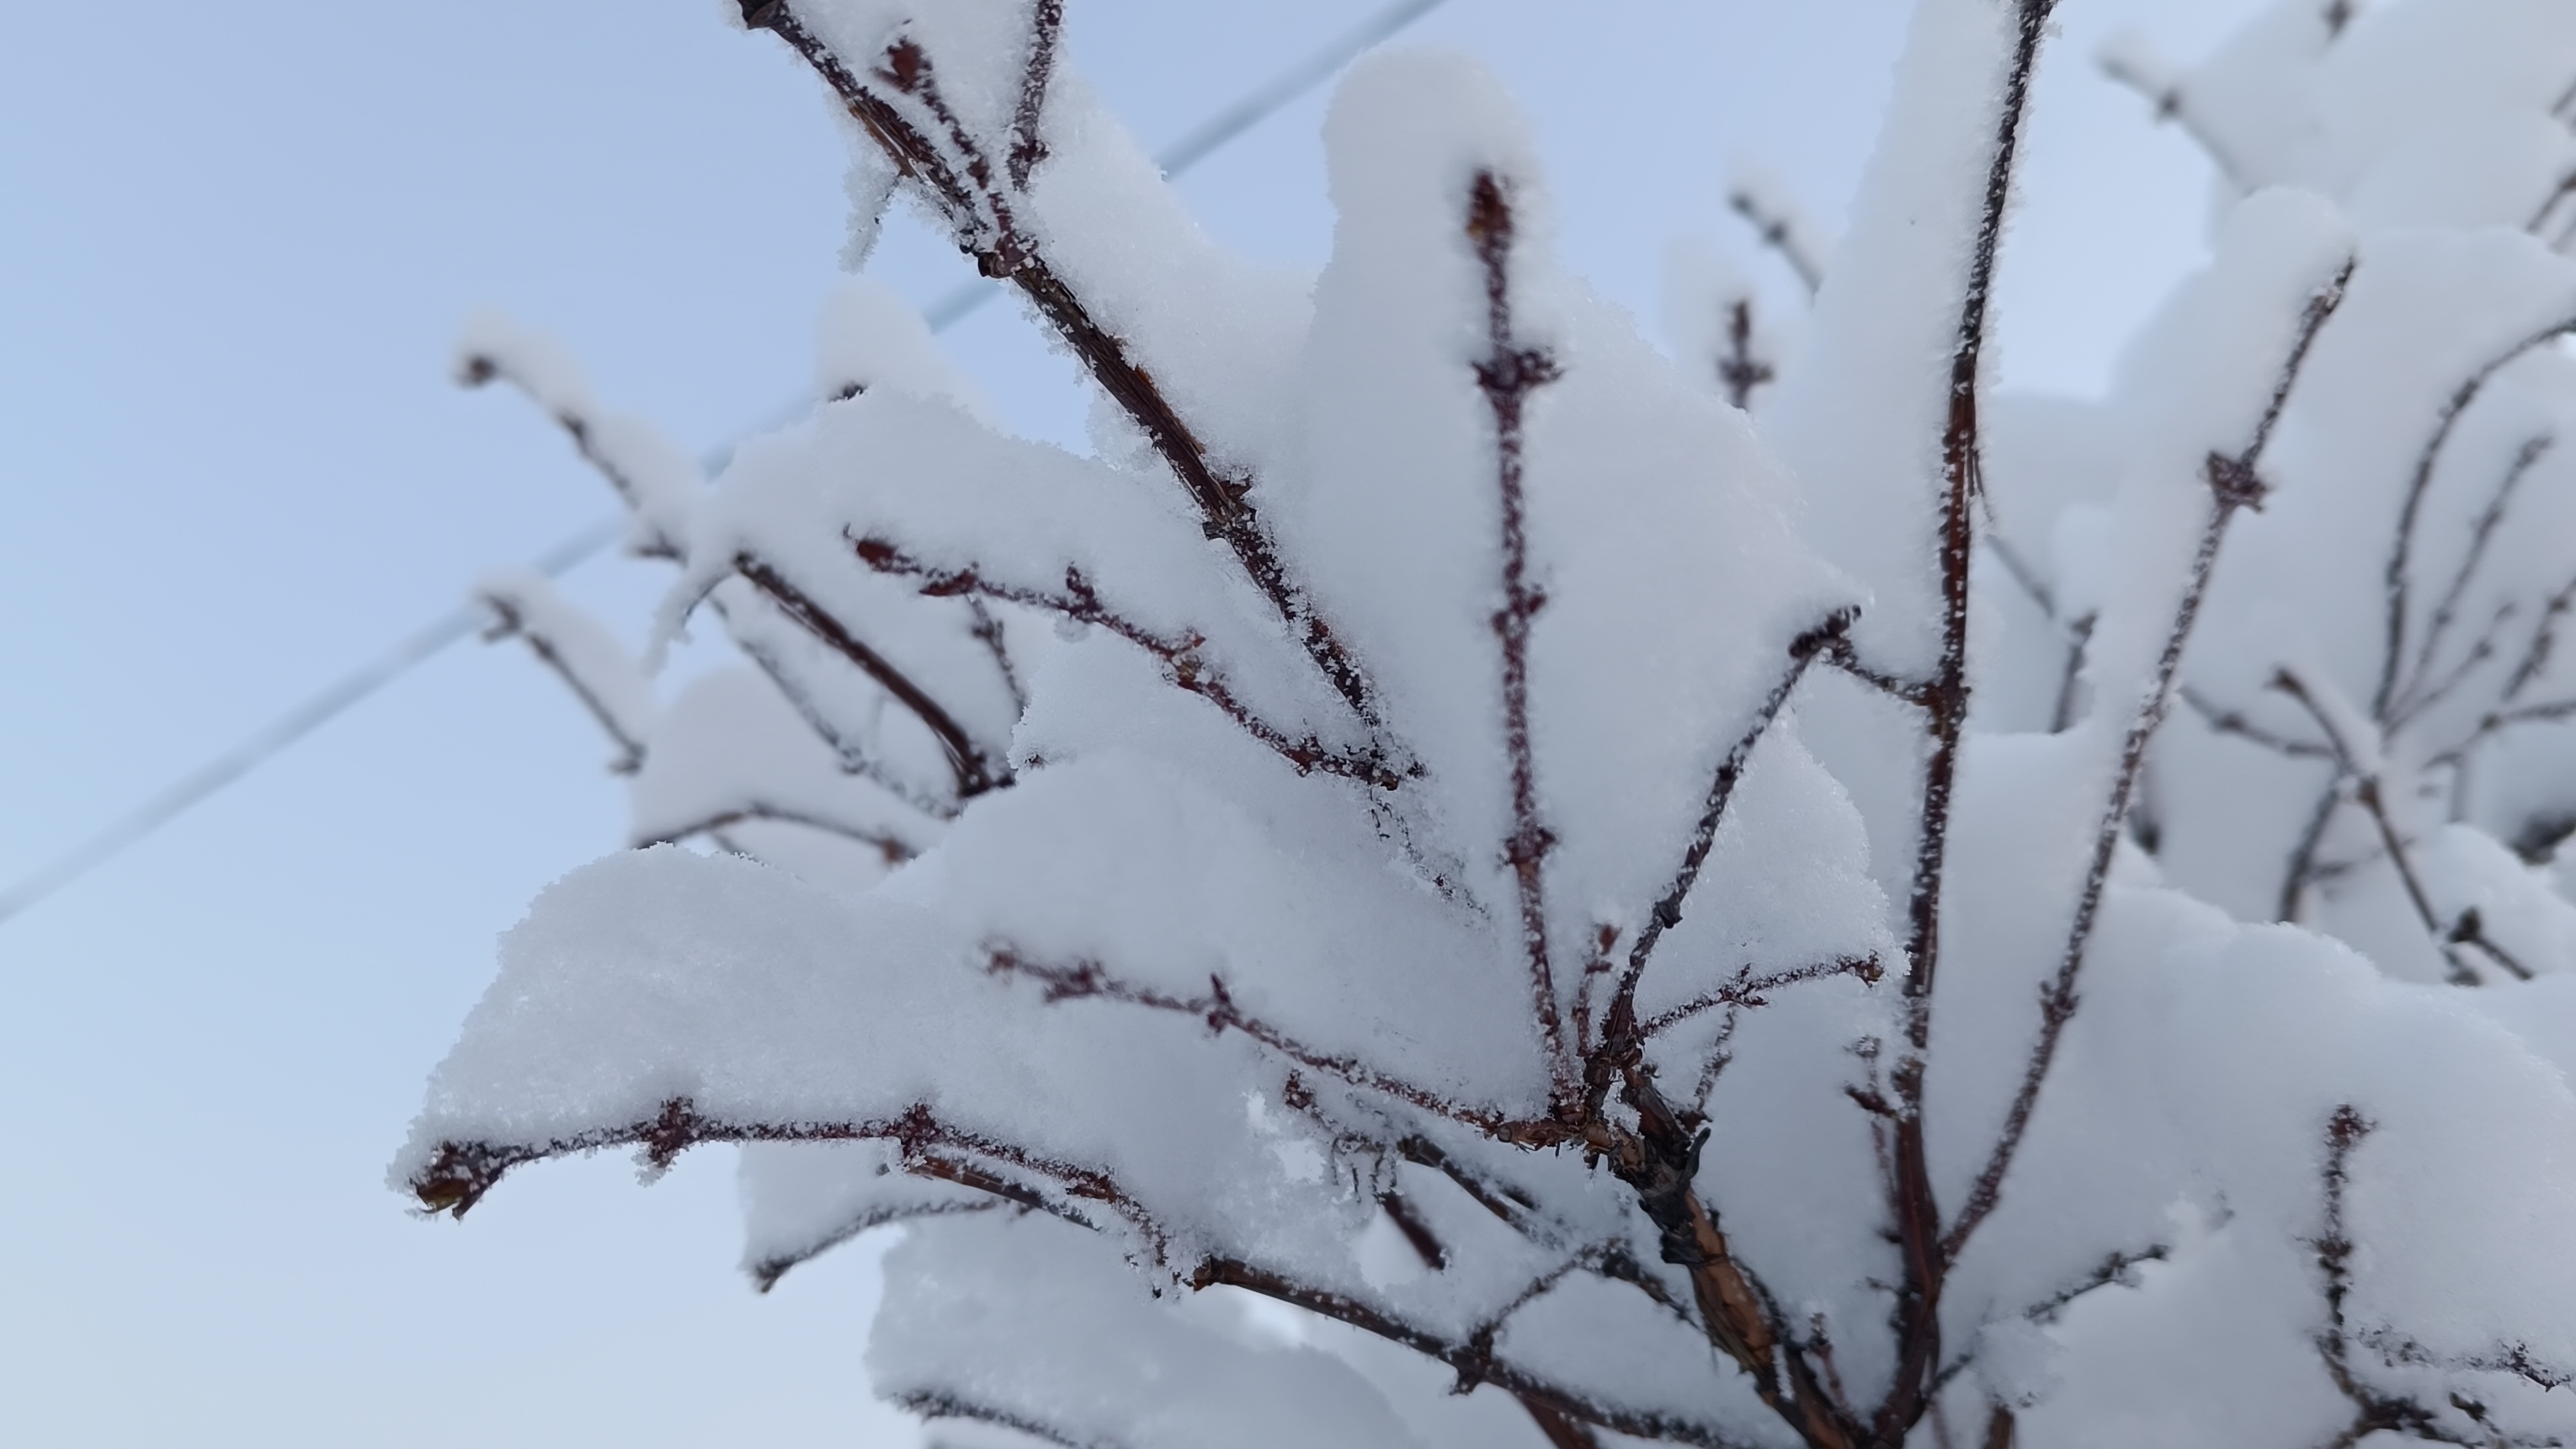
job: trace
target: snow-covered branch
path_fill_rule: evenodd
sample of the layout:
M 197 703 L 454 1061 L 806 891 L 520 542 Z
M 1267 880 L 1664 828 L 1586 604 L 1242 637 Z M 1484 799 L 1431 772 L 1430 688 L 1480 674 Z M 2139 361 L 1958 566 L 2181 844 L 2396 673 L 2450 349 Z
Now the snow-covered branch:
M 1328 263 L 1303 275 L 1225 255 L 1071 66 L 1064 0 L 748 0 L 856 125 L 863 225 L 901 188 L 1060 342 L 1096 395 L 1092 455 L 1009 437 L 891 290 L 854 281 L 829 310 L 811 415 L 745 442 L 711 486 L 528 333 L 478 323 L 461 370 L 527 391 L 630 505 L 634 548 L 679 570 L 641 659 L 532 580 L 495 581 L 489 602 L 607 729 L 632 777 L 629 850 L 564 877 L 513 932 L 391 1175 L 425 1210 L 461 1216 L 522 1165 L 624 1146 L 652 1173 L 694 1144 L 740 1143 L 753 1281 L 898 1223 L 869 1368 L 881 1394 L 974 1436 L 1086 1446 L 1785 1445 L 2354 1445 L 2373 1436 L 2512 1447 L 2576 1439 L 2575 1153 L 2576 681 L 2556 644 L 2575 606 L 2575 263 L 2548 244 L 2575 164 L 2576 12 L 2543 5 L 2282 1 L 2191 65 L 2129 45 L 2105 63 L 2223 158 L 2210 260 L 2152 314 L 2097 399 L 2017 395 L 1994 385 L 1992 312 L 2048 0 L 1921 0 L 1880 147 L 1834 245 L 1760 181 L 1729 198 L 1815 292 L 1802 317 L 1772 316 L 1712 250 L 1675 254 L 1672 360 L 1562 267 L 1541 152 L 1494 81 L 1455 55 L 1381 55 L 1352 67 L 1324 125 L 1336 226 Z M 663 691 L 646 667 L 703 605 L 743 658 Z

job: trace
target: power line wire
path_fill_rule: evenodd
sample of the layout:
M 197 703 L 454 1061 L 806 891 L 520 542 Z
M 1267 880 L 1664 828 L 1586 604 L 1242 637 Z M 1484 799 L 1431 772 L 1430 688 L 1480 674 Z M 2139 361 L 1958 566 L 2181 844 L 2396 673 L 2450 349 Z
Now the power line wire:
M 0 893 L 0 922 L 4 922 L 140 841 L 429 659 L 485 626 L 489 610 L 471 602 L 458 605 L 153 795 L 138 807 Z M 1366 49 L 1390 37 L 1447 0 L 1396 0 L 1176 139 L 1155 157 L 1165 174 L 1176 178 L 1336 72 Z M 607 547 L 624 532 L 623 516 L 594 521 L 538 556 L 531 566 L 550 578 L 561 576 Z M 930 304 L 922 313 L 932 332 L 944 331 L 1001 292 L 997 283 L 979 278 L 956 287 Z M 703 460 L 710 475 L 720 472 L 734 449 L 728 442 Z

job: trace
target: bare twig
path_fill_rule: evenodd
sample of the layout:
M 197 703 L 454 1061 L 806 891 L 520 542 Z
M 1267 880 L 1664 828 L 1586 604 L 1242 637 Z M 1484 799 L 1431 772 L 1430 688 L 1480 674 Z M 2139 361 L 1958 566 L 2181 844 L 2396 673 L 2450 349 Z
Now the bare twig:
M 1599 1402 L 1478 1351 L 1474 1345 L 1374 1306 L 1237 1259 L 1214 1257 L 1203 1261 L 1186 1280 L 1194 1287 L 1231 1286 L 1280 1301 L 1409 1348 L 1480 1382 L 1495 1386 L 1528 1403 L 1537 1402 L 1579 1422 L 1644 1439 L 1669 1441 L 1712 1449 L 1746 1449 L 1745 1443 L 1713 1424 Z
M 711 594 L 710 602 L 724 619 L 737 647 L 774 683 L 794 711 L 835 754 L 843 770 L 866 779 L 933 819 L 952 819 L 959 813 L 960 801 L 939 796 L 899 774 L 860 741 L 849 734 L 816 699 L 807 684 L 780 651 L 736 614 L 736 608 L 772 610 L 800 632 L 803 627 L 771 598 L 755 591 L 728 601 L 726 589 Z
M 1526 1396 L 1516 1396 L 1536 1426 L 1554 1449 L 1601 1449 L 1600 1441 L 1587 1424 L 1540 1400 Z
M 2321 877 L 2316 857 L 2343 798 L 2344 776 L 2338 769 L 2322 791 L 2289 857 L 2276 907 L 2276 919 L 2283 922 L 2297 922 L 2306 889 Z
M 2401 698 L 2422 693 L 2441 642 L 2485 558 L 2489 546 L 2521 483 L 2555 443 L 2554 435 L 2542 434 L 2522 444 L 2493 494 L 2472 524 L 2470 542 L 2433 612 L 2412 666 L 2412 677 L 2401 690 Z
M 2351 796 L 2375 824 L 2386 853 L 2423 928 L 2447 963 L 2450 979 L 2457 984 L 2477 985 L 2477 974 L 2460 958 L 2452 929 L 2441 921 L 2412 863 L 2404 841 L 2385 805 L 2379 772 L 2363 768 L 2358 757 L 2314 692 L 2295 672 L 2285 668 L 2276 673 L 2271 685 L 2303 706 L 2326 739 L 2340 770 L 2353 781 Z
M 997 1426 L 1063 1449 L 1128 1449 L 1122 1441 L 1088 1435 L 1078 1437 L 1049 1422 L 968 1397 L 954 1390 L 913 1390 L 890 1395 L 888 1402 L 925 1420 L 958 1419 Z M 934 1442 L 931 1449 L 943 1449 Z
M 1415 1107 L 1505 1141 L 1513 1140 L 1519 1125 L 1500 1110 L 1458 1102 L 1345 1054 L 1327 1052 L 1301 1043 L 1277 1027 L 1240 1011 L 1222 977 L 1211 976 L 1207 995 L 1187 998 L 1112 976 L 1097 962 L 1083 961 L 1068 967 L 1038 963 L 1008 948 L 996 946 L 987 950 L 988 968 L 994 975 L 1032 980 L 1043 987 L 1046 1002 L 1095 999 L 1194 1018 L 1204 1023 L 1213 1035 L 1233 1029 L 1292 1064 Z
M 736 571 L 790 618 L 857 667 L 918 718 L 939 742 L 950 762 L 959 799 L 964 800 L 1010 783 L 1009 766 L 983 748 L 947 708 L 860 638 L 774 566 L 756 556 L 746 554 L 737 559 Z
M 2526 981 L 2534 979 L 2535 973 L 2516 956 L 2485 934 L 2483 916 L 2475 906 L 2464 909 L 2445 938 L 2449 943 L 2474 947 L 2516 979 Z
M 1063 0 L 1035 0 L 1028 51 L 1021 91 L 1013 118 L 1007 154 L 1007 170 L 1014 187 L 1025 190 L 1035 169 L 1047 154 L 1042 135 L 1044 105 L 1060 42 L 1063 19 Z
M 747 1266 L 757 1292 L 767 1294 L 791 1270 L 878 1227 L 929 1218 L 1002 1210 L 1014 1205 L 1001 1197 L 875 1207 L 855 1215 L 809 1245 L 794 1252 L 765 1257 Z
M 817 813 L 755 801 L 714 813 L 686 824 L 632 837 L 630 843 L 635 849 L 681 841 L 700 834 L 717 834 L 747 820 L 791 824 L 838 836 L 876 850 L 888 865 L 903 863 L 920 853 L 922 847 L 894 832 L 881 829 L 868 829 L 829 819 Z
M 1505 749 L 1509 760 L 1512 830 L 1504 851 L 1515 878 L 1522 952 L 1529 972 L 1533 1005 L 1559 1104 L 1572 1104 L 1579 1079 L 1551 963 L 1550 927 L 1544 898 L 1544 861 L 1555 840 L 1541 818 L 1534 747 L 1529 722 L 1528 642 L 1532 623 L 1546 601 L 1529 576 L 1523 475 L 1523 415 L 1529 394 L 1560 377 L 1559 367 L 1545 350 L 1523 344 L 1515 334 L 1508 267 L 1517 223 L 1502 179 L 1490 171 L 1479 171 L 1472 184 L 1466 230 L 1484 272 L 1488 353 L 1473 369 L 1494 423 L 1503 605 L 1491 622 L 1500 642 Z
M 1172 1237 L 1143 1206 L 1108 1174 L 950 1123 L 927 1104 L 917 1103 L 892 1116 L 845 1121 L 738 1121 L 704 1116 L 687 1097 L 673 1097 L 651 1118 L 528 1143 L 446 1140 L 408 1184 L 425 1211 L 463 1217 L 512 1169 L 527 1163 L 625 1145 L 641 1146 L 647 1167 L 664 1170 L 686 1149 L 707 1143 L 881 1141 L 893 1142 L 907 1171 L 969 1186 L 1097 1228 L 1077 1203 L 1101 1204 L 1132 1225 L 1160 1262 Z M 1052 1188 L 1052 1194 L 1033 1191 L 1029 1181 L 1014 1182 L 960 1159 L 960 1155 L 999 1165 Z
M 1728 350 L 1716 360 L 1718 377 L 1731 405 L 1740 410 L 1748 409 L 1755 389 L 1775 381 L 1777 374 L 1771 363 L 1757 355 L 1753 349 L 1754 326 L 1751 298 L 1739 296 L 1726 306 L 1726 334 Z
M 2093 853 L 2055 975 L 2041 990 L 2041 1022 L 2023 1076 L 1994 1145 L 1939 1246 L 1944 1259 L 1954 1258 L 2000 1200 L 2001 1187 L 2022 1142 L 2066 1026 L 2077 1009 L 2076 987 L 2149 744 L 2169 707 L 2181 663 L 2226 530 L 2240 508 L 2258 507 L 2265 491 L 2259 472 L 2260 460 L 2317 337 L 2342 300 L 2352 269 L 2350 262 L 2308 303 L 2265 409 L 2244 452 L 2233 457 L 2212 453 L 2204 464 L 2210 499 L 2200 541 L 2152 678 L 2129 723 L 2095 835 Z
M 1166 681 L 1213 704 L 1246 733 L 1290 762 L 1300 773 L 1315 772 L 1345 777 L 1391 791 L 1405 779 L 1379 760 L 1330 749 L 1314 736 L 1292 737 L 1256 714 L 1234 694 L 1226 679 L 1207 664 L 1201 652 L 1207 641 L 1194 631 L 1177 637 L 1158 635 L 1106 606 L 1086 574 L 1068 565 L 1061 590 L 1040 590 L 986 579 L 974 568 L 940 569 L 921 562 L 896 545 L 871 535 L 851 540 L 857 558 L 873 572 L 915 580 L 925 596 L 998 601 L 1052 613 L 1077 622 L 1102 627 L 1142 649 L 1161 663 Z
M 487 643 L 515 635 L 523 639 L 540 661 L 556 674 L 619 749 L 618 757 L 609 764 L 613 773 L 631 774 L 641 767 L 647 748 L 646 741 L 636 737 L 614 709 L 560 651 L 556 640 L 542 629 L 532 627 L 516 600 L 504 593 L 487 591 L 478 597 L 493 612 L 495 623 L 484 634 Z
M 1427 1137 L 1412 1133 L 1396 1141 L 1395 1150 L 1402 1159 L 1442 1174 L 1492 1215 L 1516 1231 L 1529 1234 L 1537 1204 L 1518 1189 L 1475 1172 Z
M 2380 677 L 2370 704 L 2373 719 L 2387 720 L 2405 655 L 2414 542 L 2423 501 L 2435 469 L 2462 416 L 2496 374 L 2505 367 L 2576 328 L 2576 318 L 2554 322 L 2522 338 L 2474 370 L 2439 407 L 2433 431 L 2420 451 L 2406 489 L 2385 569 L 2386 620 Z
M 2509 704 L 2544 671 L 2552 656 L 2557 626 L 2576 605 L 2576 578 L 2572 580 L 2550 596 L 2535 624 L 2532 638 L 2506 684 L 2501 698 Z
M 1009 649 L 1002 623 L 984 599 L 970 597 L 968 604 L 971 622 L 970 631 L 992 657 L 1012 700 L 1015 717 L 1026 714 L 1029 702 L 1027 689 Z
M 2345 1212 L 2352 1154 L 2375 1126 L 2349 1103 L 2335 1108 L 2326 1130 L 2326 1157 L 2321 1173 L 2323 1206 L 2321 1232 L 2311 1242 L 2322 1283 L 2326 1322 L 2314 1339 L 2321 1361 L 2333 1385 L 2354 1407 L 2354 1419 L 2329 1443 L 2351 1447 L 2383 1430 L 2433 1442 L 2498 1446 L 2530 1442 L 2488 1432 L 2471 1439 L 2450 1432 L 2442 1425 L 2437 1411 L 2413 1399 L 2387 1393 L 2362 1379 L 2352 1363 L 2352 1333 L 2346 1310 L 2352 1284 L 2352 1261 L 2355 1245 L 2348 1235 Z M 2483 1420 L 2485 1410 L 2454 1395 L 2454 1405 L 2475 1421 Z
M 1838 957 L 1829 961 L 1779 970 L 1755 976 L 1748 964 L 1727 984 L 1637 1024 L 1635 1040 L 1648 1041 L 1672 1027 L 1717 1007 L 1757 1007 L 1767 1004 L 1766 993 L 1788 985 L 1839 977 L 1852 977 L 1873 984 L 1882 977 L 1882 967 L 1876 955 Z
M 2289 758 L 2314 759 L 2335 759 L 2337 753 L 2327 744 L 2288 737 L 2255 723 L 2241 711 L 2217 705 L 2186 684 L 2177 691 L 2178 697 L 2216 733 L 2237 737 Z
M 575 408 L 558 404 L 548 409 L 548 414 L 574 445 L 580 457 L 605 480 L 638 518 L 645 518 L 644 499 L 637 482 L 613 456 L 598 447 L 596 418 Z M 456 379 L 466 387 L 480 387 L 496 380 L 507 381 L 532 402 L 545 406 L 544 400 L 525 378 L 499 358 L 479 353 L 462 358 Z M 682 542 L 663 535 L 658 529 L 635 543 L 639 556 L 676 560 L 684 558 Z
M 1762 244 L 1776 252 L 1795 274 L 1811 297 L 1821 288 L 1824 274 L 1824 258 L 1818 254 L 1817 242 L 1808 233 L 1803 219 L 1761 194 L 1761 188 L 1739 184 L 1729 189 L 1728 206 L 1749 224 Z
M 1785 708 L 1809 666 L 1820 656 L 1831 657 L 1834 644 L 1844 640 L 1853 616 L 1839 612 L 1790 642 L 1787 667 L 1757 708 L 1747 726 L 1718 761 L 1697 823 L 1668 886 L 1640 927 L 1613 997 L 1612 1020 L 1633 1023 L 1636 990 L 1662 936 L 1682 919 L 1682 909 L 1707 860 L 1734 793 L 1755 750 Z M 1602 1054 L 1626 1049 L 1629 1044 L 1604 1042 L 1592 1053 L 1598 1060 L 1589 1069 L 1589 1110 L 1597 1111 L 1610 1086 L 1610 1060 Z
M 1127 344 L 1100 323 L 1016 218 L 979 147 L 956 121 L 939 92 L 929 56 L 910 40 L 897 40 L 876 69 L 858 73 L 807 27 L 790 0 L 742 0 L 745 24 L 775 33 L 815 69 L 854 119 L 947 220 L 958 244 L 984 275 L 1010 281 L 1064 342 L 1108 398 L 1136 424 L 1197 505 L 1208 536 L 1224 541 L 1256 587 L 1273 605 L 1325 679 L 1372 729 L 1384 728 L 1374 693 L 1358 664 L 1294 583 L 1251 506 L 1252 478 L 1222 472 L 1151 375 L 1131 357 Z M 908 107 L 936 123 L 926 129 L 906 113 Z
M 2190 104 L 2179 77 L 2163 70 L 2160 65 L 2142 64 L 2145 58 L 2129 47 L 2106 50 L 2098 59 L 2105 76 L 2132 89 L 2151 104 L 2157 122 L 2173 121 L 2196 143 L 2225 180 L 2240 194 L 2249 190 L 2242 168 Z
M 2031 84 L 2054 0 L 2019 0 L 2015 46 L 1989 152 L 1978 230 L 1969 263 L 1950 360 L 1948 415 L 1941 441 L 1942 479 L 1936 517 L 1938 571 L 1941 583 L 1941 646 L 1925 701 L 1928 750 L 1923 768 L 1915 856 L 1907 903 L 1904 1046 L 1890 1076 L 1899 1112 L 1892 1129 L 1893 1226 L 1903 1268 L 1892 1314 L 1899 1358 L 1872 1424 L 1876 1440 L 1896 1444 L 1925 1412 L 1940 1354 L 1940 1297 L 1955 1245 L 1943 1242 L 1924 1135 L 1923 1094 L 1940 951 L 1940 918 L 1953 789 L 1968 710 L 1969 609 L 1975 499 L 1982 490 L 1979 397 L 1989 307 Z
M 2452 696 L 2490 660 L 2497 656 L 2500 634 L 2518 610 L 2514 600 L 2501 602 L 2488 622 L 2473 639 L 2463 656 L 2439 680 L 2417 681 L 2416 688 L 2401 692 L 2385 724 L 2392 736 Z

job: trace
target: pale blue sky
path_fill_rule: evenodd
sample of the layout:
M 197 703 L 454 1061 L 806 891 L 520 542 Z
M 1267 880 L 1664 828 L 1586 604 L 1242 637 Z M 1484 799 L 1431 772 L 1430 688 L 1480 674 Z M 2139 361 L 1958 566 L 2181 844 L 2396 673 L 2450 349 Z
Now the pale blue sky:
M 842 226 L 841 153 L 816 89 L 775 44 L 723 25 L 720 0 L 454 0 L 427 6 L 136 1 L 0 8 L 0 607 L 14 623 L 0 647 L 0 884 L 457 599 L 484 566 L 525 558 L 603 510 L 606 496 L 537 420 L 443 381 L 449 336 L 469 307 L 495 302 L 564 337 L 588 360 L 604 397 L 708 446 L 799 394 Z M 489 974 L 490 943 L 544 882 L 615 844 L 623 806 L 586 719 L 519 652 L 469 646 L 447 654 L 148 842 L 0 929 L 0 1443 L 56 1445 L 782 1445 L 902 1442 L 897 1421 L 868 1403 L 859 1359 L 872 1292 L 868 1255 L 845 1252 L 756 1299 L 735 1272 L 729 1158 L 706 1152 L 648 1191 L 620 1157 L 526 1172 L 463 1225 L 411 1221 L 381 1179 L 430 1067 Z M 1718 193 L 1730 157 L 1757 155 L 1831 220 L 1864 161 L 1907 6 L 1896 0 L 1453 0 L 1411 34 L 1487 55 L 1536 116 L 1574 264 L 1649 318 L 1665 242 L 1690 227 L 1742 248 Z M 2085 53 L 2120 19 L 2194 54 L 2242 0 L 2066 0 L 2001 305 L 2007 377 L 2094 386 L 2116 338 L 2192 254 L 2207 174 L 2184 142 L 2090 72 Z M 1374 0 L 1071 0 L 1075 56 L 1149 145 L 1161 142 L 1374 8 Z M 1264 256 L 1314 262 L 1327 243 L 1315 96 L 1247 134 L 1183 184 L 1217 235 Z M 992 307 L 950 337 L 1022 430 L 1078 441 L 1080 394 L 1009 308 Z M 924 300 L 964 274 L 935 238 L 898 225 L 874 266 Z M 655 574 L 611 561 L 575 574 L 574 592 L 637 622 Z

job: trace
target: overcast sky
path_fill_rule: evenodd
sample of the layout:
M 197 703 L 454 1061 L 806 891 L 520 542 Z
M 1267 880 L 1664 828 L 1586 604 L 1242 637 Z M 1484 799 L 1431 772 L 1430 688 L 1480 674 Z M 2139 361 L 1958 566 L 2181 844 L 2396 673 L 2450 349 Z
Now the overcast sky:
M 606 400 L 710 447 L 800 396 L 843 228 L 840 145 L 817 88 L 778 45 L 727 26 L 720 0 L 451 0 L 425 5 L 130 0 L 0 7 L 0 611 L 0 886 L 458 599 L 482 568 L 527 558 L 605 511 L 607 497 L 544 425 L 500 396 L 456 393 L 443 379 L 450 338 L 470 307 L 497 303 L 575 346 Z M 616 844 L 624 803 L 586 718 L 519 651 L 469 645 L 442 656 L 177 824 L 0 929 L 0 1442 L 35 1445 L 829 1445 L 909 1443 L 902 1420 L 869 1403 L 860 1357 L 873 1296 L 871 1254 L 845 1250 L 756 1298 L 736 1271 L 730 1154 L 704 1150 L 648 1190 L 621 1156 L 524 1172 L 462 1225 L 413 1221 L 382 1180 L 430 1068 L 490 974 L 491 943 L 545 882 Z M 1785 287 L 1721 208 L 1733 158 L 1757 158 L 1833 224 L 1860 175 L 1909 7 L 1891 0 L 1452 0 L 1405 36 L 1483 54 L 1533 111 L 1573 265 L 1652 323 L 1660 258 L 1673 235 L 1702 230 Z M 1998 303 L 2008 382 L 2092 390 L 2125 332 L 2196 253 L 2208 180 L 2202 161 L 2087 63 L 2108 28 L 2133 22 L 2185 57 L 2205 49 L 2244 0 L 2067 0 L 2036 110 L 2028 184 Z M 1070 0 L 1072 54 L 1149 146 L 1161 143 L 1378 7 L 1377 0 Z M 1316 94 L 1238 140 L 1182 184 L 1213 232 L 1250 253 L 1313 265 L 1327 246 Z M 989 307 L 949 336 L 1019 430 L 1080 445 L 1080 389 L 1009 307 Z M 872 268 L 925 301 L 966 275 L 943 242 L 898 222 Z M 576 572 L 570 588 L 635 629 L 659 576 L 613 559 Z

